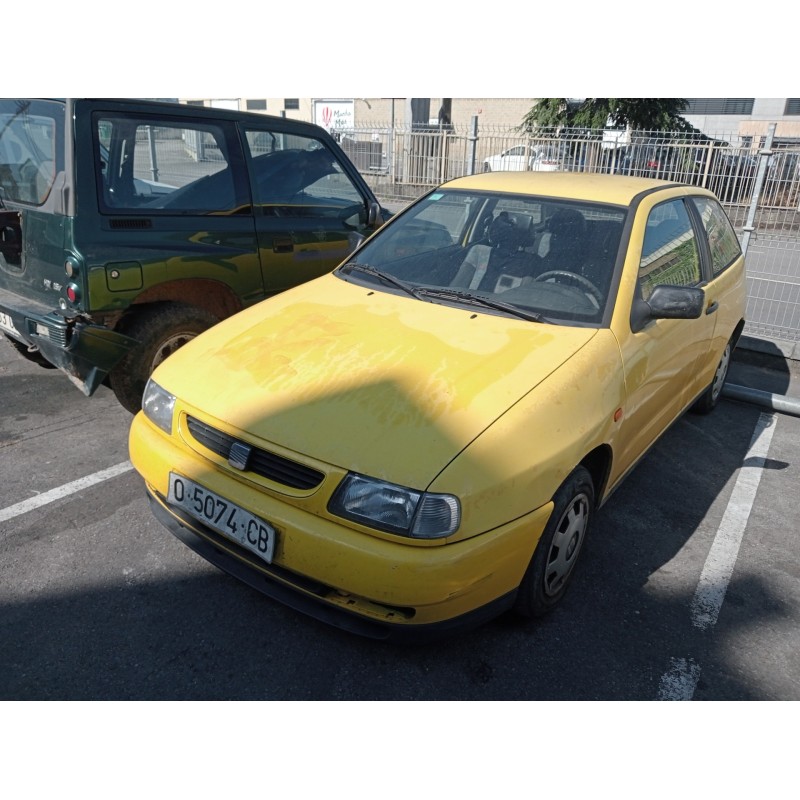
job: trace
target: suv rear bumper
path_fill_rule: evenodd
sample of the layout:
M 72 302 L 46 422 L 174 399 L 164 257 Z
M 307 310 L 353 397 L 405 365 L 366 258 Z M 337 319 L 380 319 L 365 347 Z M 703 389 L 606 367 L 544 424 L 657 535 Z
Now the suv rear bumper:
M 37 352 L 48 362 L 63 372 L 87 396 L 92 395 L 117 363 L 137 344 L 136 340 L 101 326 L 91 324 L 79 319 L 68 319 L 41 303 L 25 299 L 9 291 L 0 289 L 0 331 L 28 347 L 31 352 Z

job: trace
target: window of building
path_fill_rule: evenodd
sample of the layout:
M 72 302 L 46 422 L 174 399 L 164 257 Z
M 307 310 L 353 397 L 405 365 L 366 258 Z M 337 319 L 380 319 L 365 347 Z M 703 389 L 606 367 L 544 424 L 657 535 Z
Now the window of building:
M 267 99 L 246 99 L 246 110 L 267 110 Z
M 687 99 L 687 105 L 683 112 L 685 114 L 730 115 L 748 115 L 752 113 L 754 102 L 753 98 L 697 98 L 693 99 Z
M 786 104 L 784 112 L 785 115 L 800 115 L 800 98 L 790 98 L 786 100 Z
M 284 99 L 284 110 L 299 110 L 299 98 L 292 98 L 290 99 Z

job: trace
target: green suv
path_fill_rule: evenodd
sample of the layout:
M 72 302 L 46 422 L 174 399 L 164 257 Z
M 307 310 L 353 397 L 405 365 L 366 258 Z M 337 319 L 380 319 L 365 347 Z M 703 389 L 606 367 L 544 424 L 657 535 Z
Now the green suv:
M 137 412 L 146 380 L 155 367 L 182 344 L 220 320 L 267 297 L 330 271 L 388 217 L 352 163 L 327 132 L 312 124 L 264 115 L 178 104 L 125 100 L 88 100 L 0 99 L 0 330 L 25 357 L 62 371 L 88 396 L 106 382 L 126 409 Z

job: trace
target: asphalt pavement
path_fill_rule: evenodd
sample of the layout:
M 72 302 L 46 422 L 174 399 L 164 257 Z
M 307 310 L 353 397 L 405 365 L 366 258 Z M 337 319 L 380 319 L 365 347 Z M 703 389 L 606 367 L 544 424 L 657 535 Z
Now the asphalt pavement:
M 127 434 L 131 419 L 106 388 L 87 399 L 58 373 L 28 363 L 0 338 L 0 692 L 0 700 L 800 700 L 800 553 L 796 545 L 800 418 L 726 396 L 710 416 L 684 415 L 662 438 L 598 514 L 574 582 L 561 607 L 545 619 L 528 624 L 507 615 L 462 636 L 420 647 L 402 647 L 356 638 L 295 613 L 213 568 L 164 530 L 152 517 L 140 478 L 128 463 Z M 797 362 L 745 347 L 736 350 L 729 383 L 793 399 L 800 398 Z

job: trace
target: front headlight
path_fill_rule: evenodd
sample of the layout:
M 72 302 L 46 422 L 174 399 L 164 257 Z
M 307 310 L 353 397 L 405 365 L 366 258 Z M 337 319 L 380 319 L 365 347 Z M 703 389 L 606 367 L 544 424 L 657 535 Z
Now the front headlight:
M 165 432 L 171 435 L 173 415 L 176 398 L 165 390 L 151 379 L 149 379 L 144 390 L 142 404 L 142 409 L 146 417 Z
M 460 524 L 460 504 L 457 498 L 451 495 L 421 492 L 363 476 L 350 473 L 342 482 L 331 499 L 328 509 L 331 513 L 377 529 L 410 537 L 428 539 L 446 537 L 455 532 Z

